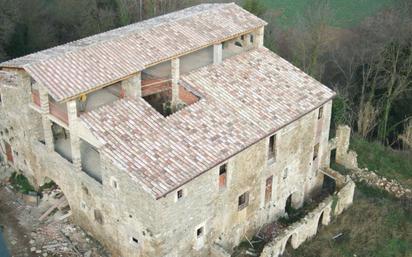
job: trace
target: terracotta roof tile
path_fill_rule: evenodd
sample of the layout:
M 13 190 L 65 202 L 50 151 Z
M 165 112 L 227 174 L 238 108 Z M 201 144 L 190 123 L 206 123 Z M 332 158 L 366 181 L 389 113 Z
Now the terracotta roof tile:
M 64 45 L 3 63 L 0 66 L 24 68 L 34 79 L 47 87 L 51 96 L 58 102 L 66 99 L 126 77 L 141 70 L 150 65 L 163 60 L 192 51 L 254 29 L 266 25 L 264 21 L 246 11 L 235 4 L 204 4 L 128 26 Z
M 163 117 L 141 98 L 134 100 L 123 99 L 81 116 L 81 119 L 97 137 L 108 143 L 102 149 L 116 165 L 125 170 L 142 185 L 144 189 L 151 193 L 156 197 L 160 197 L 206 171 L 278 129 L 326 102 L 335 95 L 332 91 L 267 49 L 263 48 L 240 54 L 225 60 L 222 64 L 203 67 L 181 77 L 182 84 L 187 84 L 203 96 L 201 100 L 167 117 Z

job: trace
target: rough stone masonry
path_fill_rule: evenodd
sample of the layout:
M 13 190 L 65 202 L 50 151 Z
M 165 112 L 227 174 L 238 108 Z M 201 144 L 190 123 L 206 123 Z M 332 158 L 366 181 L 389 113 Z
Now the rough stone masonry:
M 335 93 L 263 46 L 263 39 L 265 22 L 233 4 L 204 4 L 117 29 L 0 64 L 0 87 L 1 105 L 0 109 L 1 153 L 6 161 L 25 175 L 37 187 L 52 179 L 62 190 L 70 205 L 75 222 L 92 234 L 116 256 L 212 256 L 211 247 L 217 244 L 227 252 L 263 225 L 285 215 L 285 207 L 290 203 L 295 209 L 320 191 L 325 176 L 319 169 L 329 167 L 330 156 L 328 142 L 332 100 Z M 164 111 L 171 106 L 171 113 Z

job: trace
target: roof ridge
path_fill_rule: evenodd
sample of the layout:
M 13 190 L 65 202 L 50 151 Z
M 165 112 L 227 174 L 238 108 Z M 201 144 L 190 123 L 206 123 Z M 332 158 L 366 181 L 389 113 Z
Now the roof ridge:
M 115 42 L 128 36 L 152 29 L 168 23 L 170 24 L 185 19 L 209 12 L 216 9 L 225 7 L 230 5 L 234 5 L 233 1 L 232 3 L 205 3 L 193 6 L 147 19 L 99 33 L 88 36 L 62 44 L 49 48 L 37 51 L 27 55 L 19 57 L 0 63 L 0 67 L 6 64 L 8 68 L 7 63 L 28 57 L 43 54 L 57 50 L 59 52 L 55 55 L 50 55 L 46 58 L 39 59 L 29 63 L 23 64 L 21 68 L 27 67 L 39 63 L 66 55 L 75 52 L 81 51 L 92 47 L 110 42 Z M 132 28 L 133 26 L 137 26 L 132 30 L 125 34 L 120 34 L 118 33 L 128 28 Z M 110 36 L 112 38 L 104 39 L 97 39 L 105 34 Z M 157 21 L 155 20 L 160 20 L 160 22 L 156 24 L 149 24 L 149 23 Z M 89 43 L 84 42 L 91 39 L 95 39 L 93 42 Z M 201 7 L 206 7 L 213 7 L 210 9 L 202 9 Z M 193 10 L 196 12 L 191 14 L 190 15 L 189 10 Z M 179 14 L 185 14 L 181 17 L 178 17 Z M 83 46 L 77 45 L 83 43 L 85 44 Z M 171 18 L 171 21 L 168 21 L 167 18 Z M 144 27 L 147 23 L 149 27 Z M 142 28 L 137 28 L 138 24 Z M 68 47 L 68 50 L 63 48 Z

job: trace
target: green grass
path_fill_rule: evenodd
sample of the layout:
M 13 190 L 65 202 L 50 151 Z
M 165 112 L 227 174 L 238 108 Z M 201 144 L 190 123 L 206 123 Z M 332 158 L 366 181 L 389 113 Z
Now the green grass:
M 333 18 L 332 26 L 343 28 L 348 28 L 357 25 L 366 17 L 371 16 L 386 6 L 389 6 L 395 2 L 394 0 L 330 0 L 329 3 Z M 263 0 L 263 2 L 267 7 L 280 12 L 279 22 L 285 26 L 291 26 L 295 24 L 299 15 L 305 12 L 308 7 L 316 2 L 316 0 Z
M 357 152 L 358 156 L 358 163 L 360 167 L 365 167 L 389 179 L 395 179 L 407 187 L 412 188 L 412 153 L 396 151 L 377 142 L 369 142 L 357 136 L 354 136 L 351 141 L 351 148 Z
M 387 257 L 412 257 L 412 227 L 411 204 L 406 205 L 383 191 L 361 184 L 357 186 L 355 195 L 354 204 L 347 210 L 338 217 L 328 227 L 323 227 L 315 238 L 304 243 L 297 249 L 284 256 L 309 257 L 347 257 L 360 256 Z M 333 241 L 332 237 L 340 233 L 344 235 Z

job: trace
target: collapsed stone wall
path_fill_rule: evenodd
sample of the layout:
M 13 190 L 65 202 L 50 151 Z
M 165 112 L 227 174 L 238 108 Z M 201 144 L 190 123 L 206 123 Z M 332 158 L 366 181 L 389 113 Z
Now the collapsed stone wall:
M 357 153 L 352 150 L 349 150 L 349 144 L 351 131 L 350 127 L 346 126 L 338 126 L 336 134 L 336 138 L 332 139 L 329 144 L 331 150 L 336 148 L 336 163 L 342 165 L 350 171 L 350 175 L 353 180 L 357 182 L 363 182 L 373 187 L 376 187 L 388 192 L 398 198 L 406 197 L 407 198 L 412 198 L 412 194 L 411 190 L 404 187 L 397 181 L 393 179 L 388 179 L 384 177 L 377 174 L 373 171 L 368 170 L 368 168 L 359 168 L 357 160 Z
M 377 175 L 374 171 L 370 171 L 366 168 L 362 169 L 359 168 L 352 170 L 350 175 L 353 180 L 357 182 L 363 182 L 371 186 L 377 187 L 390 193 L 398 198 L 406 197 L 408 198 L 412 198 L 412 193 L 411 189 L 406 188 L 402 186 L 399 182 L 393 179 L 388 179 L 382 176 Z
M 293 249 L 297 248 L 308 239 L 316 235 L 319 225 L 328 225 L 332 219 L 334 217 L 340 214 L 352 204 L 355 188 L 355 184 L 349 177 L 345 177 L 335 172 L 331 173 L 327 172 L 330 170 L 323 171 L 338 181 L 345 181 L 345 183 L 335 195 L 332 195 L 323 200 L 315 209 L 307 214 L 304 218 L 288 227 L 284 230 L 271 242 L 265 246 L 260 256 L 263 257 L 276 257 L 281 255 L 284 251 L 289 241 Z

